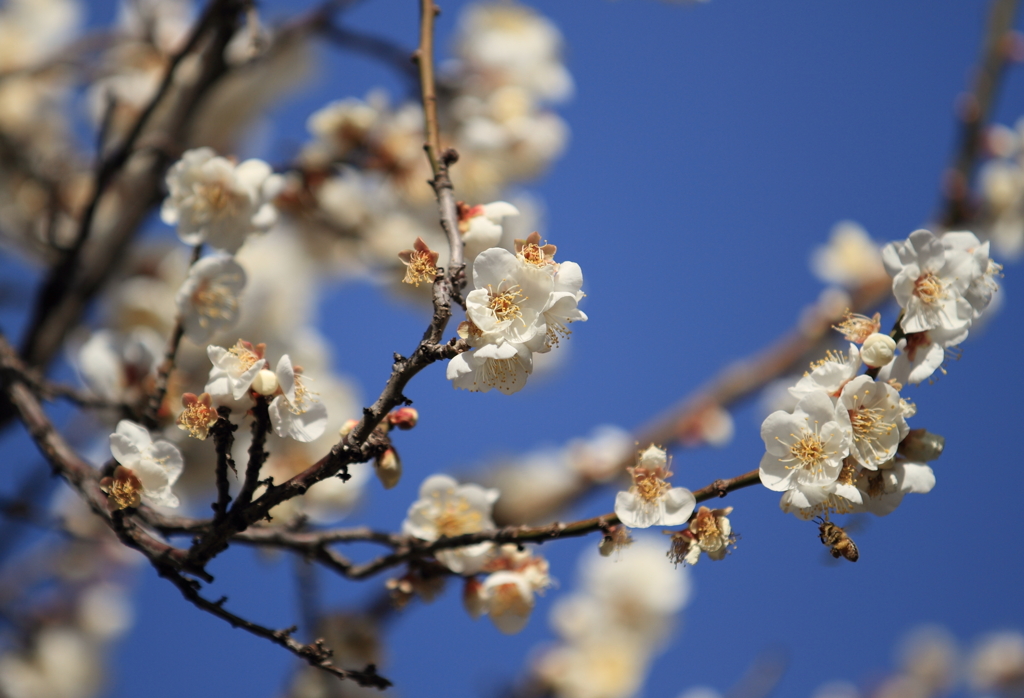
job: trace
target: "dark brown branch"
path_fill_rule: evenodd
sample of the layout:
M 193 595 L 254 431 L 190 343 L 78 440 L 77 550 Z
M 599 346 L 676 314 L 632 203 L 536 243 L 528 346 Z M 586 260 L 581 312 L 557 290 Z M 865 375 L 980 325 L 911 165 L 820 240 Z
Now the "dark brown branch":
M 438 155 L 440 146 L 437 121 L 433 58 L 433 24 L 436 8 L 430 0 L 423 0 L 421 18 L 421 44 L 416 56 L 420 69 L 426 117 L 427 153 L 435 176 L 431 183 L 437 196 L 442 225 L 449 241 L 450 265 L 447 274 L 436 279 L 433 285 L 433 314 L 429 325 L 413 354 L 407 358 L 396 354 L 390 377 L 376 401 L 364 411 L 363 417 L 347 437 L 333 447 L 330 453 L 299 474 L 279 485 L 270 484 L 260 497 L 250 503 L 240 493 L 229 517 L 202 537 L 190 550 L 190 560 L 201 567 L 227 546 L 229 540 L 256 522 L 269 518 L 269 512 L 284 501 L 303 494 L 315 483 L 336 475 L 347 481 L 349 464 L 368 461 L 386 449 L 386 443 L 372 437 L 374 431 L 391 409 L 411 402 L 404 394 L 405 387 L 414 376 L 433 362 L 454 356 L 467 349 L 465 343 L 455 340 L 442 345 L 443 335 L 451 315 L 452 298 L 461 300 L 461 287 L 464 281 L 463 245 L 456 226 L 456 212 L 453 189 L 447 173 L 448 167 L 457 157 L 452 150 Z
M 118 536 L 122 543 L 143 553 L 161 576 L 170 580 L 188 600 L 199 608 L 257 636 L 265 638 L 285 648 L 315 666 L 341 678 L 354 681 L 360 685 L 384 689 L 392 684 L 378 674 L 372 664 L 361 671 L 343 669 L 329 662 L 331 651 L 320 642 L 305 646 L 293 639 L 290 630 L 272 630 L 254 623 L 224 609 L 222 602 L 211 602 L 198 594 L 198 582 L 182 576 L 184 572 L 208 581 L 213 579 L 203 571 L 191 565 L 185 552 L 158 539 L 124 511 L 109 509 L 106 495 L 99 488 L 97 471 L 79 457 L 62 438 L 43 411 L 41 405 L 26 385 L 15 379 L 5 385 L 6 391 L 31 436 L 55 472 L 63 477 Z M 13 349 L 0 335 L 0 355 L 6 361 L 17 361 Z
M 52 268 L 37 297 L 22 346 L 21 356 L 31 366 L 44 366 L 53 357 L 67 333 L 79 320 L 87 305 L 108 278 L 150 207 L 158 201 L 161 176 L 166 165 L 166 157 L 154 152 L 141 153 L 138 147 L 141 134 L 149 131 L 159 108 L 163 141 L 172 143 L 180 141 L 197 106 L 209 90 L 228 69 L 222 54 L 233 34 L 244 0 L 211 0 L 183 49 L 174 56 L 159 88 L 118 147 L 108 155 L 99 154 L 93 194 L 82 216 L 75 242 Z M 119 185 L 123 204 L 116 219 L 97 241 L 92 233 L 100 203 L 113 188 L 116 181 Z M 188 54 L 200 53 L 199 72 L 195 81 L 178 86 L 173 79 L 176 67 Z M 135 157 L 145 160 L 129 177 L 119 177 L 129 160 Z
M 141 552 L 154 563 L 172 567 L 206 579 L 211 579 L 204 571 L 188 564 L 186 553 L 153 536 L 132 518 L 123 516 L 121 511 L 110 511 L 107 498 L 99 486 L 99 472 L 78 456 L 57 431 L 46 415 L 39 401 L 29 387 L 15 377 L 5 381 L 4 389 L 33 440 L 55 473 L 64 478 L 86 503 L 118 536 L 123 543 Z M 0 335 L 0 356 L 6 365 L 17 364 L 18 360 L 13 349 L 4 338 Z
M 413 57 L 419 69 L 426 130 L 426 142 L 424 146 L 434 176 L 430 182 L 437 198 L 440 215 L 440 223 L 449 241 L 450 257 L 447 278 L 451 284 L 453 296 L 461 303 L 461 290 L 465 283 L 465 264 L 463 254 L 463 244 L 457 228 L 457 211 L 453 188 L 448 172 L 449 166 L 457 161 L 459 155 L 452 149 L 441 151 L 440 132 L 437 110 L 437 92 L 434 69 L 434 19 L 440 11 L 432 0 L 421 0 L 420 44 Z
M 291 636 L 298 628 L 274 630 L 245 619 L 223 608 L 225 599 L 215 602 L 210 601 L 199 594 L 197 582 L 186 578 L 172 568 L 158 567 L 158 573 L 176 586 L 185 598 L 198 608 L 226 621 L 234 627 L 242 629 L 258 637 L 264 638 L 288 650 L 311 665 L 343 679 L 354 681 L 357 685 L 384 689 L 390 687 L 391 682 L 377 673 L 374 665 L 368 665 L 362 670 L 351 670 L 340 668 L 331 662 L 332 651 L 320 640 L 310 645 L 299 642 Z
M 557 522 L 537 527 L 515 526 L 443 538 L 428 543 L 406 535 L 378 532 L 363 528 L 316 531 L 292 531 L 279 527 L 253 527 L 234 536 L 231 541 L 253 546 L 285 548 L 299 553 L 348 579 L 359 580 L 418 558 L 429 557 L 441 550 L 472 545 L 483 542 L 504 543 L 541 543 L 552 540 L 578 537 L 605 530 L 620 522 L 614 512 L 569 523 Z M 332 543 L 357 541 L 375 542 L 392 547 L 394 551 L 361 564 L 355 564 L 326 546 Z M 699 503 L 760 483 L 759 470 L 753 470 L 734 478 L 717 480 L 693 493 Z M 166 533 L 196 531 L 206 522 L 191 522 L 191 526 L 164 518 L 162 522 L 154 517 L 151 522 Z M 168 525 L 178 523 L 178 528 Z
M 943 186 L 944 199 L 939 219 L 945 229 L 956 229 L 970 222 L 974 214 L 970 196 L 970 185 L 976 164 L 984 145 L 984 131 L 991 117 L 1005 70 L 1013 51 L 1013 26 L 1020 0 L 994 0 L 991 7 L 979 60 L 974 74 L 971 92 L 963 95 L 959 101 L 957 115 L 960 121 L 959 143 L 950 167 L 945 174 Z
M 271 428 L 269 412 L 269 404 L 266 397 L 259 396 L 251 411 L 253 416 L 252 431 L 252 438 L 248 452 L 249 457 L 243 482 L 231 512 L 235 513 L 248 505 L 259 484 L 259 478 L 260 472 L 268 456 L 265 448 L 267 436 Z
M 711 380 L 687 397 L 677 406 L 668 410 L 635 433 L 634 438 L 640 445 L 657 444 L 667 448 L 699 432 L 701 422 L 710 410 L 732 406 L 754 395 L 770 382 L 794 370 L 806 356 L 831 335 L 833 326 L 839 319 L 819 306 L 813 306 L 804 312 L 798 324 L 768 347 L 721 369 Z M 891 294 L 891 279 L 886 275 L 865 284 L 852 292 L 852 309 L 856 312 L 865 312 L 882 304 Z M 530 512 L 537 518 L 552 517 L 567 504 L 601 484 L 582 477 L 576 488 L 568 491 L 563 498 L 546 500 Z M 495 519 L 499 524 L 516 523 L 503 509 L 500 498 L 495 509 Z M 634 464 L 632 452 L 618 464 L 617 470 L 625 474 L 625 468 Z
M 231 452 L 234 441 L 234 433 L 238 427 L 229 420 L 230 408 L 221 406 L 218 410 L 220 418 L 210 429 L 210 433 L 214 440 L 217 457 L 216 476 L 217 501 L 213 504 L 214 516 L 213 521 L 214 525 L 221 523 L 228 514 L 228 506 L 231 501 L 230 486 L 227 474 L 228 469 L 237 473 Z

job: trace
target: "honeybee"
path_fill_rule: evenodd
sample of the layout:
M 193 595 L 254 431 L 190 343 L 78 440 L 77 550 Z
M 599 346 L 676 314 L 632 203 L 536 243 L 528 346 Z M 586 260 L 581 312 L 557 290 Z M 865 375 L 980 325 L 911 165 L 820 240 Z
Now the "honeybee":
M 819 523 L 819 538 L 823 544 L 829 546 L 832 557 L 837 559 L 841 556 L 852 562 L 856 562 L 859 558 L 859 552 L 856 545 L 843 528 L 831 522 L 826 518 L 818 518 L 814 520 Z

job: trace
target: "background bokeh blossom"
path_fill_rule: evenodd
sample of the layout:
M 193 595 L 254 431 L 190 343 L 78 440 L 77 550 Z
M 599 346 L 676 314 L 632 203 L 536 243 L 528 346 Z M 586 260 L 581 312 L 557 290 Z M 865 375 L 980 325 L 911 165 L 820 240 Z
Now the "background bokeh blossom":
M 943 172 L 957 137 L 953 107 L 977 58 L 988 3 L 866 0 L 859 2 L 720 0 L 691 4 L 597 0 L 538 6 L 564 36 L 567 77 L 545 60 L 528 67 L 560 122 L 538 121 L 536 146 L 549 170 L 530 159 L 521 171 L 483 172 L 485 158 L 467 157 L 452 173 L 478 168 L 476 182 L 514 180 L 509 198 L 523 213 L 506 224 L 533 227 L 586 271 L 585 323 L 559 346 L 557 370 L 536 370 L 526 388 L 512 396 L 454 391 L 439 364 L 419 375 L 406 391 L 421 414 L 417 429 L 394 437 L 402 452 L 404 479 L 387 493 L 368 475 L 370 464 L 353 468 L 362 493 L 350 521 L 397 531 L 424 478 L 440 471 L 470 482 L 485 465 L 590 434 L 599 423 L 635 429 L 706 381 L 715 371 L 758 350 L 794 326 L 827 286 L 813 275 L 809 260 L 839 220 L 856 220 L 877 243 L 900 240 L 935 217 Z M 1016 487 L 1022 365 L 1017 356 L 1024 309 L 1021 267 L 1008 262 L 996 301 L 942 376 L 903 392 L 919 406 L 913 424 L 947 437 L 931 494 L 909 498 L 889 518 L 858 517 L 849 528 L 862 554 L 856 565 L 830 559 L 814 525 L 779 512 L 777 495 L 757 486 L 728 496 L 738 548 L 724 559 L 682 572 L 694 589 L 676 632 L 653 659 L 643 695 L 676 695 L 698 684 L 726 693 L 760 656 L 785 656 L 788 665 L 778 695 L 809 695 L 826 682 L 844 680 L 862 687 L 899 664 L 893 653 L 908 629 L 929 622 L 943 625 L 966 652 L 993 632 L 1024 628 L 1019 545 L 1024 533 Z M 548 619 L 560 597 L 580 588 L 580 557 L 593 555 L 599 540 L 593 536 L 543 545 L 556 587 L 539 596 L 526 629 L 511 638 L 466 615 L 456 583 L 429 605 L 417 600 L 387 620 L 381 672 L 396 683 L 395 695 L 497 696 L 524 674 L 541 644 L 559 641 Z M 105 695 L 161 698 L 191 694 L 282 695 L 297 669 L 294 657 L 184 605 L 178 593 L 144 565 L 135 572 L 135 625 L 114 645 Z M 411 353 L 427 319 L 425 306 L 389 285 L 350 274 L 344 283 L 305 274 L 286 254 L 255 245 L 239 256 L 266 254 L 292 282 L 282 293 L 261 297 L 261 317 L 287 318 L 274 327 L 319 329 L 297 342 L 352 384 L 335 388 L 351 414 L 330 414 L 332 433 L 386 380 L 394 352 Z M 294 80 L 286 98 L 255 119 L 236 155 L 287 163 L 310 141 L 306 119 L 329 102 L 385 88 L 394 107 L 408 96 L 409 83 L 383 64 L 322 44 L 315 46 L 308 82 Z M 284 628 L 302 616 L 292 558 L 234 548 L 209 566 L 217 581 L 209 589 L 268 625 Z M 756 468 L 764 448 L 758 428 L 771 406 L 753 397 L 732 413 L 734 436 L 724 448 L 675 449 L 673 485 L 692 489 Z M 345 23 L 414 48 L 418 8 L 392 0 L 368 0 L 344 11 Z M 0 327 L 18 337 L 36 274 L 4 258 Z M 383 577 L 355 584 L 320 574 L 315 580 L 324 608 L 351 610 L 382 595 Z M 418 140 L 400 140 L 405 115 L 397 110 L 388 135 L 396 153 L 409 154 L 408 196 L 431 202 Z M 1024 66 L 1008 71 L 994 121 L 1012 126 L 1024 112 Z M 406 220 L 384 224 L 368 255 L 410 248 L 417 229 Z M 477 117 L 489 106 L 469 98 L 462 106 L 469 138 L 483 153 L 498 146 Z M 587 496 L 560 517 L 568 520 L 612 511 L 615 483 Z M 465 2 L 450 0 L 438 20 L 439 46 L 449 48 Z M 13 470 L 41 466 L 29 444 L 8 437 L 3 446 Z M 86 27 L 107 26 L 117 14 L 113 1 L 95 0 L 81 5 Z M 278 442 L 280 473 L 311 460 L 328 448 L 324 440 L 319 453 Z M 333 183 L 339 215 L 364 221 L 360 194 Z M 260 6 L 265 19 L 284 18 L 315 4 L 269 0 Z M 152 216 L 147 235 L 177 245 L 175 233 Z M 323 394 L 331 391 L 313 359 L 303 358 Z M 246 340 L 274 342 L 248 331 L 259 323 L 242 311 Z M 896 318 L 895 304 L 882 309 L 884 332 Z M 480 204 L 498 196 L 480 184 Z M 56 375 L 74 381 L 69 360 Z

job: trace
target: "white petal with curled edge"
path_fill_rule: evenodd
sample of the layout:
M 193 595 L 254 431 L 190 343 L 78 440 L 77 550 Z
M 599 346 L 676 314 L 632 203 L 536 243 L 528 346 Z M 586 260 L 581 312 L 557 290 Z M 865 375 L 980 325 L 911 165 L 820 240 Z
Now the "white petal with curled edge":
M 281 437 L 290 438 L 303 443 L 309 443 L 322 436 L 326 429 L 328 416 L 326 406 L 319 402 L 312 402 L 306 410 L 299 414 L 295 414 L 289 407 L 287 400 L 282 396 L 278 396 L 270 403 L 269 412 L 276 433 Z
M 663 514 L 659 525 L 670 526 L 683 525 L 689 518 L 696 506 L 696 500 L 691 491 L 685 488 L 671 488 L 664 496 L 662 500 Z

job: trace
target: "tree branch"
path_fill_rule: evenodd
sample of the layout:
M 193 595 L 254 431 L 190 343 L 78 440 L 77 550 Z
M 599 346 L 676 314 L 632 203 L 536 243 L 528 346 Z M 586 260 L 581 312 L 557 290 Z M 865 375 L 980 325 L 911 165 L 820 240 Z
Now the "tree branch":
M 984 144 L 984 130 L 990 119 L 1002 81 L 1002 77 L 1013 50 L 1013 26 L 1020 0 L 994 0 L 991 6 L 980 56 L 975 72 L 971 92 L 961 96 L 957 115 L 960 121 L 959 143 L 950 167 L 945 173 L 943 187 L 944 199 L 939 219 L 945 229 L 956 229 L 970 222 L 974 214 L 970 198 L 970 184 L 978 158 Z

